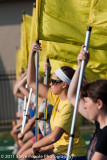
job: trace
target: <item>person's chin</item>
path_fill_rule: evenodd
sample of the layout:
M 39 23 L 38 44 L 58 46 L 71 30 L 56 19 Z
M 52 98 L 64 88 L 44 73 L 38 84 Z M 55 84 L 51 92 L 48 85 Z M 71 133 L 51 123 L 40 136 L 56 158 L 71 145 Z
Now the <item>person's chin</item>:
M 56 92 L 52 90 L 52 93 L 55 95 L 57 95 Z

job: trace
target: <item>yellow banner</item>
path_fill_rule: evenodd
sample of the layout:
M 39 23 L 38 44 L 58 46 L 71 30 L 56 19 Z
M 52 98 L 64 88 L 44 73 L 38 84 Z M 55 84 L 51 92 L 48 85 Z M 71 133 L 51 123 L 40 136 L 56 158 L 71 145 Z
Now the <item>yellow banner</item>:
M 33 8 L 32 19 L 31 27 L 30 40 L 29 49 L 29 53 L 30 53 L 32 45 L 32 44 L 36 39 L 36 8 Z
M 23 69 L 26 70 L 28 63 L 29 51 L 30 41 L 29 43 L 30 38 L 31 28 L 31 20 L 32 20 L 31 16 L 24 14 L 23 15 L 23 22 L 21 24 L 21 67 L 25 68 Z
M 20 74 L 21 65 L 20 61 L 21 63 L 20 59 L 21 55 L 21 50 L 20 49 L 16 49 L 16 78 L 17 80 Z
M 68 65 L 73 67 L 74 69 L 77 64 L 77 55 L 80 51 L 81 47 L 79 47 L 83 44 L 84 44 L 87 27 L 88 24 L 93 27 L 92 29 L 90 43 L 90 48 L 89 48 L 91 56 L 90 61 L 86 70 L 88 79 L 107 78 L 107 64 L 106 66 L 107 58 L 106 54 L 107 48 L 107 32 L 106 27 L 107 23 L 105 23 L 107 20 L 107 16 L 105 16 L 106 12 L 106 4 L 105 0 L 103 2 L 103 4 L 101 0 L 91 0 L 93 1 L 85 0 L 78 0 L 75 4 L 75 0 L 42 0 L 39 5 L 39 11 L 42 11 L 38 14 L 39 16 L 39 23 L 38 36 L 40 40 L 50 41 L 51 42 L 47 42 L 47 50 L 45 47 L 46 52 L 45 54 L 41 53 L 40 56 L 41 63 L 44 62 L 46 57 L 50 57 L 52 67 L 52 71 L 53 71 L 58 67 L 62 66 L 63 65 Z M 43 71 L 43 67 L 41 64 L 40 69 L 40 71 Z M 99 26 L 99 24 L 100 20 L 101 22 Z

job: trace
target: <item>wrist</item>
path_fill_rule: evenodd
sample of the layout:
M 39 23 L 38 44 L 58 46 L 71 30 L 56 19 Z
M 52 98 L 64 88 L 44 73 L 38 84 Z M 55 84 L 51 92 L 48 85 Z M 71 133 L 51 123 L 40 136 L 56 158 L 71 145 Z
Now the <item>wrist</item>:
M 81 67 L 81 62 L 79 62 L 78 65 L 78 67 Z
M 32 56 L 35 56 L 36 52 L 32 52 Z
M 35 56 L 36 52 L 32 51 L 31 52 L 30 56 L 31 54 L 31 56 Z

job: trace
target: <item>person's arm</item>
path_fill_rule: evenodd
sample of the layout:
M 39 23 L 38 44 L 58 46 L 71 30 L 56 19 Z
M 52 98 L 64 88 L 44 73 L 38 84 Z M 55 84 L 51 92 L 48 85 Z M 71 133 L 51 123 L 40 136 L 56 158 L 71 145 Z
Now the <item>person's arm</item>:
M 19 133 L 18 135 L 18 139 L 22 139 L 24 137 L 25 133 L 29 131 L 29 130 L 33 128 L 33 126 L 35 123 L 35 115 L 33 118 L 29 120 L 25 127 L 23 131 L 23 133 Z
M 17 121 L 18 120 L 22 119 L 20 120 L 22 120 L 23 116 L 21 113 L 16 112 Z
M 107 156 L 104 155 L 104 154 L 97 152 L 95 152 L 91 160 L 107 160 Z
M 36 51 L 39 52 L 41 51 L 40 44 L 39 44 L 36 42 L 34 42 L 32 46 L 31 53 L 30 54 L 28 66 L 27 77 L 27 82 L 31 89 L 32 88 L 35 92 L 36 88 L 35 79 L 36 74 L 35 63 L 35 55 Z M 45 98 L 47 98 L 48 88 L 46 85 L 40 83 L 37 85 L 39 85 L 38 89 L 39 95 Z
M 29 96 L 29 92 L 27 88 L 25 88 L 25 86 L 27 82 L 27 75 L 25 75 L 20 81 L 18 84 L 18 87 L 21 93 L 28 98 Z
M 23 100 L 24 100 L 24 96 L 20 91 L 17 85 L 18 84 L 15 84 L 13 90 L 13 94 L 17 97 L 22 99 Z
M 44 147 L 52 144 L 59 140 L 64 132 L 65 132 L 64 129 L 63 129 L 59 127 L 55 127 L 55 129 L 51 132 L 53 133 L 51 133 L 40 140 L 35 143 L 34 144 L 32 148 L 34 152 L 35 155 L 36 152 L 37 151 L 42 147 Z
M 27 81 L 27 77 L 26 73 L 18 79 L 15 84 L 13 90 L 14 95 L 17 96 L 17 97 L 22 99 L 23 100 L 24 99 L 24 95 L 21 91 L 19 87 L 20 87 L 25 85 Z
M 19 88 L 22 94 L 28 98 L 29 97 L 29 93 L 28 89 L 25 88 L 25 86 L 20 86 Z
M 13 127 L 16 129 L 17 129 L 22 126 L 21 120 L 20 122 Z
M 87 51 L 88 52 L 84 52 L 84 46 L 83 46 L 81 51 L 79 55 L 78 56 L 78 66 L 76 70 L 72 79 L 69 87 L 67 96 L 70 101 L 71 102 L 73 106 L 75 106 L 76 96 L 77 89 L 79 77 L 81 66 L 82 59 L 83 61 L 84 59 L 87 65 L 89 58 L 89 52 Z M 84 100 L 83 99 L 79 99 L 79 101 L 78 106 L 79 104 L 78 110 L 82 116 L 83 115 L 86 119 L 88 119 L 88 115 L 86 111 L 83 106 L 84 106 Z
M 44 147 L 40 147 L 42 148 L 38 149 L 39 154 L 44 155 L 44 154 L 47 155 L 45 154 L 49 155 L 53 154 L 54 145 L 52 144 Z
M 29 131 L 30 129 L 34 128 L 35 124 L 35 116 L 31 119 L 29 119 L 29 120 L 25 127 L 23 131 L 23 133 L 19 133 L 18 135 L 18 139 L 22 139 L 24 137 L 25 133 Z M 44 115 L 42 112 L 39 112 L 39 118 L 42 118 Z

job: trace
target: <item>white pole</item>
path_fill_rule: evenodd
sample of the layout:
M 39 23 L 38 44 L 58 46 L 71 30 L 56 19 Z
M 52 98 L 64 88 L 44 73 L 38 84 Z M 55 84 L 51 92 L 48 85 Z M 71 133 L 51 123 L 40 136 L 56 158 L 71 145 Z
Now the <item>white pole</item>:
M 30 103 L 32 91 L 32 88 L 30 88 L 30 91 L 27 104 L 25 115 L 23 120 L 21 133 L 23 133 L 24 128 L 26 123 L 26 119 L 28 114 L 28 111 Z
M 23 113 L 23 119 L 24 119 L 26 108 L 27 97 L 25 96 L 24 95 L 24 100 Z M 27 85 L 26 83 L 25 88 L 28 89 L 28 84 Z M 22 120 L 22 122 L 23 122 L 23 121 Z
M 35 124 L 36 122 L 35 133 L 35 137 L 36 135 L 35 141 L 38 141 L 39 140 L 38 136 L 39 132 L 39 127 L 38 129 L 39 124 L 38 126 L 39 122 L 38 109 L 39 108 L 38 105 L 38 82 L 39 68 L 39 52 L 36 52 L 36 96 L 35 100 L 36 114 L 36 119 Z
M 76 96 L 76 100 L 74 110 L 72 121 L 71 129 L 70 133 L 70 137 L 69 142 L 67 154 L 67 160 L 69 160 L 71 156 L 73 147 L 73 142 L 75 130 L 76 122 L 77 115 L 78 103 L 80 91 L 81 86 L 82 82 L 83 74 L 84 74 L 85 66 L 85 64 L 86 66 L 85 61 L 82 61 L 80 72 L 78 84 Z M 88 27 L 87 30 L 86 34 L 85 43 L 84 51 L 86 51 L 88 49 L 90 37 L 91 31 L 91 27 Z
M 20 102 L 20 98 L 18 98 L 18 113 L 20 113 L 20 107 L 21 109 Z

